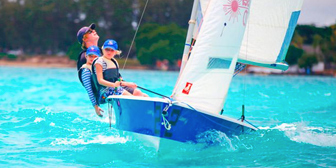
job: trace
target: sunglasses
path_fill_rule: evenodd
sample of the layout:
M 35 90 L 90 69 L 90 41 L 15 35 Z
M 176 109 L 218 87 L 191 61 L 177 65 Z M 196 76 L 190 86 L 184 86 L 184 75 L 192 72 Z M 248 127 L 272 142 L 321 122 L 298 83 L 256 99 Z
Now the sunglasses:
M 90 34 L 95 30 L 90 29 L 89 29 L 86 34 Z

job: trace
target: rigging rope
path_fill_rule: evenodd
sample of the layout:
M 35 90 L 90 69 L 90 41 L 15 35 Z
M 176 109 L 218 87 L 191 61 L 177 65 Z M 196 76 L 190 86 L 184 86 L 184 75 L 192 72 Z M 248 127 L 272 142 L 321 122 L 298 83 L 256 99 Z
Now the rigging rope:
M 191 47 L 190 45 L 189 51 L 187 55 L 189 55 L 190 56 L 192 48 L 195 44 L 196 41 L 198 37 L 199 32 L 203 23 L 204 16 L 205 16 L 208 10 L 208 8 L 210 3 L 210 1 L 207 5 L 206 9 L 202 18 L 198 26 L 197 32 L 196 33 L 195 38 L 192 38 Z
M 139 86 L 137 86 L 138 88 L 152 93 L 155 94 L 156 94 L 163 97 L 170 99 L 172 98 L 169 97 L 156 92 L 150 90 Z
M 145 5 L 144 8 L 143 12 L 142 13 L 141 17 L 139 21 L 139 25 L 138 23 L 137 28 L 132 41 L 131 44 L 131 46 L 130 47 L 127 55 L 122 69 L 124 69 L 125 66 L 129 56 L 131 50 L 135 39 L 139 28 L 144 14 L 147 7 L 148 1 L 150 0 L 147 0 Z
M 171 129 L 171 125 L 167 119 L 166 120 L 166 116 L 168 116 L 168 110 L 169 108 L 172 104 L 172 102 L 171 102 L 168 104 L 167 105 L 163 110 L 161 114 L 162 116 L 163 122 L 160 124 L 165 125 L 163 126 L 167 129 L 165 130 L 169 130 Z
M 244 116 L 245 110 L 245 106 L 246 90 L 246 75 L 244 76 L 244 90 L 243 97 L 242 112 L 242 118 L 241 116 L 242 120 L 241 119 L 242 123 L 245 119 L 245 114 Z M 247 36 L 246 45 L 247 43 L 246 47 L 245 60 L 247 60 L 248 51 L 248 47 L 249 41 L 248 43 L 249 31 L 249 21 L 248 19 L 246 26 L 247 24 L 246 30 L 247 28 L 247 34 L 246 38 Z M 247 70 L 246 66 L 248 65 L 245 65 L 245 71 L 246 72 L 244 73 L 247 74 Z

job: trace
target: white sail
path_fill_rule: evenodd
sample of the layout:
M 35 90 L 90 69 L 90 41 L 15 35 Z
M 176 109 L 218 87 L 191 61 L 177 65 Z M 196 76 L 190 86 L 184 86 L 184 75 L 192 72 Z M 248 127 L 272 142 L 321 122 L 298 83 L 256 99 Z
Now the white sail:
M 194 0 L 194 2 L 191 17 L 189 21 L 189 25 L 188 32 L 185 45 L 180 72 L 182 72 L 184 68 L 186 63 L 188 60 L 189 54 L 191 47 L 195 41 L 193 40 L 197 39 L 198 34 L 201 28 L 201 27 L 203 20 L 203 16 L 205 13 L 208 6 L 208 4 L 210 0 Z
M 207 10 L 208 5 L 210 1 L 211 0 L 201 0 L 197 3 L 199 3 L 197 7 L 196 23 L 193 33 L 193 38 L 196 39 L 199 32 L 200 31 L 203 20 L 203 17 Z
M 247 20 L 249 9 L 249 4 L 250 0 L 244 0 L 240 1 L 236 0 L 210 0 L 207 5 L 207 8 L 203 16 L 202 26 L 199 32 L 196 43 L 192 50 L 190 57 L 176 84 L 174 91 L 172 95 L 174 99 L 184 102 L 188 104 L 196 109 L 211 113 L 218 114 L 222 109 L 232 77 L 242 41 L 245 29 L 245 24 Z
M 254 0 L 251 4 L 249 17 L 240 53 L 238 62 L 259 66 L 283 70 L 287 70 L 288 66 L 284 61 L 295 29 L 300 12 L 304 0 Z

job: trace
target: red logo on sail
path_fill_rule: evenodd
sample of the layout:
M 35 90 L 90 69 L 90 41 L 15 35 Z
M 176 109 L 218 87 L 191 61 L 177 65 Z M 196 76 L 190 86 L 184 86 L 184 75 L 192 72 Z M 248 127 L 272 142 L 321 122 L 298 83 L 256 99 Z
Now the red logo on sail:
M 185 87 L 182 91 L 182 93 L 187 94 L 188 95 L 192 86 L 192 83 L 187 82 Z
M 227 15 L 229 14 L 230 16 L 229 20 L 233 19 L 233 24 L 236 20 L 238 23 L 239 19 L 239 16 L 242 15 L 243 15 L 243 17 L 242 21 L 244 26 L 246 26 L 247 16 L 248 13 L 250 0 L 228 0 L 228 4 L 224 5 L 223 4 L 223 8 L 226 16 Z

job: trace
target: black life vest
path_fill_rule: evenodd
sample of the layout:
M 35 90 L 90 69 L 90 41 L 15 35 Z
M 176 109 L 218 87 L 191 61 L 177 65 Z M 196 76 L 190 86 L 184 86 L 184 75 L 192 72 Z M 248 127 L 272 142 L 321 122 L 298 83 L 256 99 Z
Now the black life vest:
M 104 71 L 103 72 L 103 76 L 104 80 L 115 83 L 117 81 L 118 81 L 121 76 L 119 72 L 119 68 L 117 62 L 112 58 L 111 60 L 115 65 L 116 68 L 109 68 Z M 93 61 L 92 66 L 92 72 L 93 80 L 99 91 L 101 88 L 105 88 L 105 86 L 100 85 L 98 82 L 96 74 L 95 66 L 94 66 L 97 60 L 99 59 L 103 59 L 104 58 L 100 57 L 99 58 Z M 103 62 L 105 62 L 104 59 Z
M 86 50 L 87 49 L 83 50 L 79 53 L 77 61 L 77 70 L 79 71 L 80 68 L 85 64 L 86 64 L 86 60 L 85 56 Z M 80 79 L 80 76 L 79 77 Z

